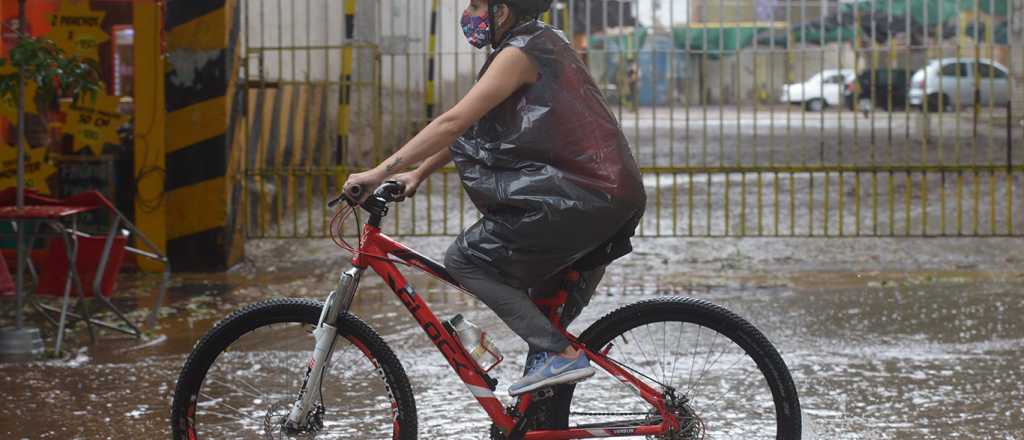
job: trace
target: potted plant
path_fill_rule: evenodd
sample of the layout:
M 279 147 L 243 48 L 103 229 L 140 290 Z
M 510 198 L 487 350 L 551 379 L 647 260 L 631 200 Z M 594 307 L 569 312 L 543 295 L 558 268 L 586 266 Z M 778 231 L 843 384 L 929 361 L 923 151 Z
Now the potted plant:
M 7 58 L 0 58 L 0 71 L 6 71 L 0 75 L 0 99 L 13 108 L 17 105 L 19 91 L 18 68 L 23 69 L 26 85 L 33 83 L 36 89 L 34 103 L 37 110 L 36 116 L 31 118 L 26 110 L 26 136 L 29 146 L 49 146 L 49 122 L 58 99 L 69 98 L 76 104 L 82 97 L 89 96 L 95 98 L 95 94 L 103 84 L 94 62 L 65 54 L 52 40 L 22 34 L 19 41 L 9 52 Z

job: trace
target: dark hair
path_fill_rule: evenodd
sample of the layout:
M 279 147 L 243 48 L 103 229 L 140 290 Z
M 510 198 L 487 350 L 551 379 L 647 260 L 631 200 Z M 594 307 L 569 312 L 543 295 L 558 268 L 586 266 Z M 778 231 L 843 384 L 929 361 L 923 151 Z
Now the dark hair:
M 536 18 L 551 8 L 552 0 L 491 0 L 491 5 L 495 7 L 500 4 L 506 4 L 514 13 L 519 21 L 523 21 Z
M 552 0 L 509 0 L 507 3 L 515 10 L 520 17 L 531 17 L 535 18 L 547 11 L 550 10 L 552 4 Z
M 553 0 L 490 0 L 488 4 L 488 19 L 490 23 L 490 30 L 492 37 L 491 47 L 495 49 L 502 43 L 493 37 L 497 27 L 495 22 L 496 12 L 498 5 L 503 4 L 510 8 L 515 17 L 516 24 L 523 23 L 530 20 L 536 19 L 542 14 L 550 9 Z M 506 40 L 509 36 L 510 35 L 506 35 Z

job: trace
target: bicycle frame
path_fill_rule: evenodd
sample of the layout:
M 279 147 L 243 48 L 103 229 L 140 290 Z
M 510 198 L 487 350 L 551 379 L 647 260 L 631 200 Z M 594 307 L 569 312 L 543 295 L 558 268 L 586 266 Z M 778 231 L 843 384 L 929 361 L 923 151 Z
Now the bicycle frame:
M 366 223 L 362 233 L 361 247 L 351 262 L 360 275 L 368 266 L 384 280 L 411 314 L 495 424 L 505 433 L 521 431 L 534 395 L 528 393 L 520 398 L 513 416 L 506 413 L 504 406 L 494 393 L 497 381 L 489 377 L 473 359 L 460 342 L 451 334 L 400 272 L 391 257 L 396 258 L 458 288 L 465 290 L 451 276 L 442 265 L 408 248 L 382 233 L 378 227 Z M 679 431 L 679 423 L 668 409 L 662 394 L 636 377 L 606 356 L 608 349 L 600 353 L 591 351 L 563 328 L 555 315 L 548 315 L 574 347 L 584 352 L 592 362 L 635 391 L 643 399 L 651 404 L 661 414 L 661 424 L 634 426 L 601 426 L 573 428 L 562 430 L 536 430 L 525 433 L 525 440 L 549 440 L 646 435 L 661 435 L 671 430 Z M 348 288 L 348 292 L 338 291 L 352 295 L 358 285 L 358 274 Z M 343 303 L 351 301 L 350 297 L 339 300 Z M 343 304 L 342 312 L 347 311 L 347 304 Z M 561 295 L 559 299 L 564 302 L 565 295 Z

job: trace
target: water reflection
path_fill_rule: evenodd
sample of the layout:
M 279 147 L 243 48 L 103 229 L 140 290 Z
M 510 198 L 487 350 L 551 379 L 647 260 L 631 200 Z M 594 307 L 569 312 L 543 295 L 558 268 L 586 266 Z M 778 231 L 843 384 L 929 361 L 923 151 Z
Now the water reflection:
M 1024 276 L 968 272 L 933 272 L 895 276 L 883 270 L 873 274 L 746 271 L 666 269 L 659 258 L 648 255 L 647 263 L 615 268 L 600 292 L 572 329 L 576 331 L 623 304 L 670 293 L 698 296 L 726 306 L 756 324 L 775 343 L 792 370 L 806 415 L 820 438 L 1024 438 L 1024 414 L 1019 401 L 1024 392 L 1024 295 Z M 231 274 L 221 278 L 180 280 L 157 334 L 166 336 L 165 342 L 144 346 L 135 340 L 106 335 L 97 346 L 81 348 L 62 360 L 0 365 L 0 389 L 5 394 L 0 409 L 0 433 L 13 438 L 142 438 L 167 435 L 170 396 L 187 351 L 215 321 L 241 305 L 272 296 L 324 297 L 334 278 L 322 268 L 308 268 L 263 273 Z M 369 282 L 354 305 L 354 312 L 371 324 L 395 350 L 414 386 L 421 438 L 485 438 L 489 420 L 416 325 L 379 282 Z M 493 335 L 508 359 L 495 370 L 500 392 L 521 372 L 525 346 L 494 315 L 473 300 L 415 275 L 412 282 L 442 318 L 461 312 Z M 701 392 L 721 426 L 745 427 L 747 413 L 761 411 L 764 402 L 726 397 L 756 385 L 742 381 L 750 376 L 739 366 L 727 374 L 710 376 Z M 257 349 L 234 352 L 230 361 L 249 365 L 253 378 L 278 377 L 283 388 L 293 385 L 292 344 L 277 339 L 253 343 Z M 222 378 L 230 387 L 219 389 L 211 382 L 210 395 L 238 407 L 266 406 L 286 393 L 256 393 L 243 384 Z M 339 378 L 355 388 L 361 406 L 379 407 L 373 382 L 356 376 Z M 597 377 L 592 390 L 606 402 L 626 401 L 628 389 L 598 386 L 608 377 Z M 224 422 L 237 424 L 235 439 L 257 431 L 256 421 L 241 423 L 224 414 Z M 352 425 L 338 424 L 331 429 L 351 433 Z

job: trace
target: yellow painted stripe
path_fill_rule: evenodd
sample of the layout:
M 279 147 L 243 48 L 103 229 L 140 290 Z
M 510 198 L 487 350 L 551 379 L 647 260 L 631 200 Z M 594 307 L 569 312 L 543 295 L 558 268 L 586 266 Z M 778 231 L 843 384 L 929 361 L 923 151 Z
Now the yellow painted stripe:
M 425 93 L 425 100 L 428 105 L 434 104 L 435 94 L 435 82 L 432 80 L 428 80 Z
M 347 104 L 340 106 L 340 111 L 338 121 L 338 128 L 340 136 L 348 136 L 350 129 L 350 106 Z
M 213 50 L 224 49 L 227 44 L 227 12 L 225 8 L 221 8 L 171 29 L 167 32 L 165 39 L 169 52 L 179 49 L 202 50 Z
M 168 239 L 174 239 L 205 231 L 211 229 L 225 226 L 227 215 L 226 187 L 227 183 L 226 178 L 220 177 L 177 189 L 167 193 L 167 225 Z
M 343 54 L 342 63 L 342 75 L 351 75 L 353 72 L 353 47 L 349 46 L 343 47 L 342 56 Z M 347 85 L 350 86 L 350 84 Z
M 224 134 L 226 128 L 225 123 L 228 117 L 227 112 L 227 98 L 222 96 L 195 104 L 167 114 L 167 120 L 168 133 L 167 138 L 167 154 L 213 137 Z

